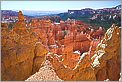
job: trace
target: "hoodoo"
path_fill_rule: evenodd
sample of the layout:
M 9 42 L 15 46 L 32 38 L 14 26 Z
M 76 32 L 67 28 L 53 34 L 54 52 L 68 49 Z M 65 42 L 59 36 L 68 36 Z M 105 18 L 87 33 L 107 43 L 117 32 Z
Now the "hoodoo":
M 107 15 L 109 10 L 105 8 L 105 10 L 94 10 L 87 8 L 89 9 L 85 9 L 76 11 L 73 10 L 72 12 L 57 14 L 63 16 L 59 17 L 61 16 L 52 16 L 54 15 L 40 17 L 38 15 L 34 17 L 32 16 L 23 15 L 22 11 L 18 11 L 18 16 L 14 17 L 16 18 L 15 22 L 3 23 L 0 25 L 2 26 L 1 31 L 1 77 L 2 81 L 38 81 L 47 81 L 51 80 L 60 81 L 107 81 L 119 81 L 121 76 L 120 67 L 121 69 L 121 50 L 120 52 L 121 46 L 121 29 L 118 25 L 114 24 L 109 28 L 105 28 L 104 25 L 97 26 L 99 25 L 99 24 L 95 26 L 91 23 L 93 22 L 104 23 L 102 22 L 108 23 L 110 23 L 105 21 L 109 21 L 111 22 L 112 18 Z M 79 18 L 77 19 L 83 18 L 83 19 L 89 15 L 88 17 L 92 17 L 92 19 L 89 18 L 87 22 L 84 21 L 73 19 L 70 18 L 75 18 L 75 16 L 81 16 L 76 18 Z M 113 8 L 110 14 L 112 17 L 112 13 L 115 10 L 117 14 L 120 11 Z M 67 20 L 61 20 L 61 17 L 66 15 Z M 120 16 L 116 15 L 114 17 L 115 22 L 118 21 L 117 16 L 119 17 Z M 5 21 L 7 17 L 3 18 L 1 19 Z M 11 19 L 12 21 L 12 16 L 8 20 Z M 110 18 L 110 20 L 107 20 L 107 18 Z M 68 19 L 68 16 L 72 16 L 70 17 Z M 95 14 L 98 13 L 98 15 Z

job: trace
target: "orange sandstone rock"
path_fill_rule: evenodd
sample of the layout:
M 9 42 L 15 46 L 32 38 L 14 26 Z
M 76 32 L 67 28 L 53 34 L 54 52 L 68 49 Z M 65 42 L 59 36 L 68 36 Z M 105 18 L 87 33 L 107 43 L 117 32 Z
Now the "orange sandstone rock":
M 47 54 L 47 49 L 43 46 L 41 45 L 43 44 L 38 44 L 38 47 L 36 44 L 38 41 L 38 36 L 34 33 L 32 29 L 27 29 L 25 25 L 24 19 L 24 15 L 23 17 L 22 12 L 19 12 L 18 22 L 16 23 L 14 28 L 11 30 L 3 29 L 2 32 L 2 36 L 1 55 L 2 69 L 2 75 L 1 79 L 4 81 L 24 80 L 28 78 L 32 73 L 33 75 L 33 70 L 34 72 L 38 71 L 42 63 L 45 58 L 46 52 Z

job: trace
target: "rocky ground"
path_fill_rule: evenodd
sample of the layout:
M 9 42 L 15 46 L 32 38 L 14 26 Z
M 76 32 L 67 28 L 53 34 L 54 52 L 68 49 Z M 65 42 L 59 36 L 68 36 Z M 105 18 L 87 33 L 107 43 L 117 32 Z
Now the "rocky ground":
M 51 64 L 48 60 L 46 60 L 43 66 L 43 67 L 40 68 L 38 72 L 37 71 L 34 75 L 30 76 L 27 80 L 24 81 L 49 81 L 53 80 L 58 81 L 62 81 L 56 74 L 54 70 L 52 69 L 54 69 Z

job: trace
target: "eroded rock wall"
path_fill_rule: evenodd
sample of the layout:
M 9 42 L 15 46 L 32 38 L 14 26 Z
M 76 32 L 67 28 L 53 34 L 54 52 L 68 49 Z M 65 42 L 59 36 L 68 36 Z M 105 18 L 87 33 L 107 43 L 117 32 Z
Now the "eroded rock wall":
M 19 13 L 18 19 L 19 17 L 18 22 L 17 22 L 12 30 L 8 30 L 8 28 L 2 28 L 1 33 L 1 45 L 1 64 L 2 78 L 1 78 L 4 82 L 4 80 L 9 81 L 20 80 L 24 80 L 28 78 L 29 76 L 33 74 L 37 71 L 38 71 L 45 58 L 46 52 L 47 54 L 47 50 L 40 41 L 40 44 L 39 42 L 39 38 L 34 32 L 32 29 L 27 29 L 24 21 L 24 17 L 21 11 Z
M 120 52 L 120 40 L 120 28 L 114 25 L 112 25 L 112 27 L 108 29 L 106 33 L 105 34 L 104 38 L 101 40 L 99 44 L 96 42 L 98 45 L 95 50 L 91 48 L 92 51 L 94 51 L 94 53 L 92 53 L 92 57 L 89 52 L 87 53 L 83 53 L 79 61 L 74 69 L 69 68 L 69 67 L 64 65 L 62 61 L 60 61 L 58 57 L 53 56 L 53 54 L 48 56 L 47 59 L 51 62 L 53 66 L 55 71 L 59 77 L 60 79 L 65 80 L 79 80 L 77 81 L 82 80 L 88 81 L 89 80 L 94 80 L 103 81 L 107 79 L 107 80 L 114 81 L 118 81 L 120 77 L 120 71 L 121 67 L 120 62 L 121 64 L 120 57 L 121 53 Z

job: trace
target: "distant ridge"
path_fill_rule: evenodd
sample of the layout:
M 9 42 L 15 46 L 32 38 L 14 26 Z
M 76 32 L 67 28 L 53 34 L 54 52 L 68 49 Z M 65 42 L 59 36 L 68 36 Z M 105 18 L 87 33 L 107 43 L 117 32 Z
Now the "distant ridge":
M 61 13 L 67 13 L 68 11 L 72 11 L 72 9 L 67 10 L 67 12 L 64 11 L 41 11 L 40 9 L 39 11 L 33 11 L 33 10 L 22 10 L 25 16 L 26 15 L 26 16 L 48 16 L 48 15 L 56 15 Z M 1 15 L 3 16 L 3 15 L 7 15 L 7 16 L 17 16 L 18 14 L 17 10 L 16 11 L 15 10 L 1 10 Z M 112 7 L 110 9 L 121 9 L 121 5 L 117 5 L 118 6 Z M 81 10 L 95 10 L 95 9 L 92 9 L 92 8 L 85 8 L 85 9 L 81 9 Z M 74 10 L 74 11 L 78 11 L 78 10 Z M 99 9 L 96 9 L 96 10 L 99 10 Z M 109 9 L 109 8 L 106 8 Z M 104 9 L 104 8 L 103 8 Z M 19 10 L 18 11 L 19 11 Z M 80 10 L 79 10 L 80 11 Z

